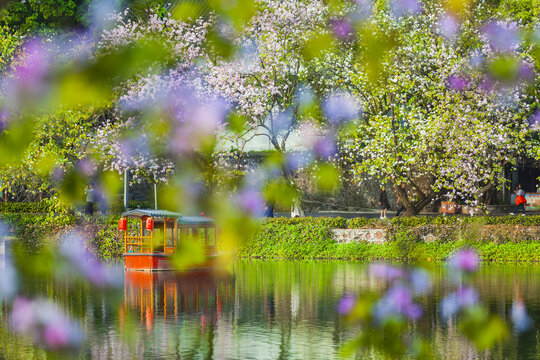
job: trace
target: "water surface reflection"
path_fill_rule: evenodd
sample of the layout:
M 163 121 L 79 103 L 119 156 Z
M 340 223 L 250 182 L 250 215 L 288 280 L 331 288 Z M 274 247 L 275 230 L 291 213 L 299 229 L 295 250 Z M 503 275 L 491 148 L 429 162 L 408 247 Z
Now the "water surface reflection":
M 29 291 L 52 299 L 63 306 L 73 318 L 78 319 L 87 334 L 87 339 L 81 352 L 69 355 L 76 358 L 113 359 L 334 359 L 351 334 L 334 309 L 343 295 L 370 291 L 381 292 L 385 284 L 368 273 L 366 264 L 333 262 L 235 262 L 232 272 L 223 274 L 200 274 L 178 277 L 171 273 L 126 272 L 123 292 L 113 302 L 108 294 L 91 292 L 85 285 L 75 288 L 59 281 L 45 280 L 26 285 Z M 536 359 L 538 351 L 537 327 L 540 323 L 540 266 L 487 265 L 482 267 L 472 282 L 491 311 L 508 320 L 512 304 L 519 298 L 525 303 L 534 322 L 533 328 L 521 335 L 514 331 L 509 340 L 489 352 L 480 354 L 458 333 L 455 319 L 443 320 L 437 309 L 438 301 L 453 290 L 446 283 L 448 275 L 443 266 L 433 266 L 431 270 L 434 284 L 433 291 L 419 299 L 427 313 L 411 327 L 430 340 L 435 351 L 441 359 Z M 14 336 L 5 327 L 0 333 L 0 349 L 5 358 L 53 358 L 53 356 Z M 2 317 L 6 323 L 8 309 L 4 306 Z

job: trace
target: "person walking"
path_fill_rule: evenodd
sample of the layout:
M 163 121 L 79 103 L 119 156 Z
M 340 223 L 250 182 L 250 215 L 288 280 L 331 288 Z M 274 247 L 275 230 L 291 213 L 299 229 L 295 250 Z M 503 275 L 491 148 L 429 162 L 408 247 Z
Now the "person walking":
M 386 213 L 389 207 L 389 203 L 386 191 L 385 190 L 385 186 L 382 186 L 379 198 L 379 205 L 381 212 L 380 219 L 386 219 Z
M 525 203 L 526 205 L 527 201 L 525 198 L 525 193 L 523 189 L 522 188 L 521 184 L 518 184 L 518 185 L 514 192 L 515 192 L 517 196 L 516 197 L 515 204 L 516 204 L 515 208 L 513 212 L 510 212 L 510 215 L 515 215 L 518 211 L 520 208 L 522 211 L 522 216 L 525 216 Z
M 87 215 L 93 215 L 94 209 L 94 192 L 93 185 L 89 183 L 88 187 L 85 192 L 86 196 L 86 200 L 85 213 Z

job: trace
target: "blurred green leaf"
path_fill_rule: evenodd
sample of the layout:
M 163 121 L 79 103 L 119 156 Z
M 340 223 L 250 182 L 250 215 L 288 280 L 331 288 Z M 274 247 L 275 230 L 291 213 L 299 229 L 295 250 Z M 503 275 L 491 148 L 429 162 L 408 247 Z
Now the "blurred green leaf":
M 105 198 L 109 206 L 111 206 L 116 197 L 123 185 L 122 180 L 119 174 L 115 172 L 111 171 L 106 171 L 101 174 L 100 178 L 100 182 L 101 188 L 104 193 Z
M 306 42 L 302 51 L 303 56 L 306 60 L 310 60 L 315 58 L 321 56 L 323 52 L 332 50 L 334 41 L 333 37 L 327 33 L 320 34 L 313 34 Z
M 484 308 L 477 307 L 468 309 L 460 320 L 459 327 L 460 331 L 472 341 L 479 350 L 483 350 L 491 348 L 496 343 L 505 339 L 509 334 L 508 328 L 504 321 L 497 316 L 493 315 L 488 315 Z
M 228 123 L 230 130 L 237 134 L 241 134 L 245 132 L 247 128 L 246 125 L 248 123 L 248 119 L 243 115 L 242 115 L 237 112 L 234 112 L 229 115 L 228 119 Z
M 518 77 L 519 73 L 519 61 L 513 57 L 509 56 L 500 56 L 491 61 L 488 65 L 488 69 L 491 75 L 496 78 L 503 81 L 513 81 Z
M 315 170 L 314 175 L 316 179 L 316 183 L 318 188 L 323 192 L 330 193 L 340 188 L 340 176 L 338 171 L 334 165 L 327 163 L 321 165 Z
M 60 183 L 58 191 L 62 203 L 69 205 L 73 204 L 82 203 L 84 199 L 86 184 L 86 180 L 79 172 L 74 169 L 68 169 Z
M 278 204 L 284 207 L 289 207 L 293 205 L 294 200 L 298 198 L 297 192 L 294 186 L 283 179 L 277 179 L 268 183 L 265 187 L 263 191 L 264 198 L 269 202 L 274 204 Z
M 95 60 L 76 64 L 71 67 L 62 70 L 58 75 L 56 94 L 56 103 L 69 107 L 92 106 L 96 107 L 103 106 L 112 100 L 115 89 L 124 81 L 136 75 L 139 76 L 148 71 L 151 66 L 167 57 L 168 51 L 162 43 L 154 40 L 141 39 L 135 44 L 118 49 L 109 53 L 98 55 Z
M 192 267 L 204 264 L 206 260 L 205 250 L 203 245 L 195 238 L 185 238 L 178 242 L 176 251 L 172 257 L 172 263 L 175 269 L 181 271 L 188 269 Z
M 207 36 L 207 45 L 211 49 L 211 53 L 213 53 L 223 58 L 227 59 L 231 57 L 235 53 L 235 49 L 234 45 L 219 32 L 215 30 L 210 30 Z
M 200 4 L 193 1 L 182 1 L 177 4 L 172 11 L 172 18 L 185 22 L 189 20 L 195 20 L 198 16 L 200 12 Z
M 224 20 L 228 20 L 238 29 L 244 26 L 251 18 L 254 15 L 256 7 L 254 0 L 209 0 L 208 3 L 213 10 L 219 15 L 222 15 Z
M 21 117 L 23 118 L 14 119 L 10 125 L 0 136 L 0 165 L 14 164 L 20 161 L 33 138 L 34 120 L 30 117 Z

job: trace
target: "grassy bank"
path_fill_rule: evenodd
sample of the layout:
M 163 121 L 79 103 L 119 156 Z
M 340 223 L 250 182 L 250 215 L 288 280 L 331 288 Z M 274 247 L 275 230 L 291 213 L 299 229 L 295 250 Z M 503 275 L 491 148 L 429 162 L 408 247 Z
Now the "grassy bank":
M 355 260 L 443 261 L 456 249 L 467 246 L 476 248 L 484 261 L 500 262 L 509 261 L 540 262 L 540 216 L 514 217 L 419 217 L 394 219 L 390 221 L 362 218 L 347 219 L 341 218 L 284 218 L 266 219 L 257 233 L 236 250 L 240 258 L 278 259 L 332 259 Z M 118 215 L 96 216 L 90 219 L 73 216 L 63 216 L 13 213 L 0 215 L 0 220 L 6 223 L 17 239 L 17 243 L 29 252 L 39 251 L 45 244 L 55 241 L 64 234 L 70 231 L 78 231 L 86 235 L 86 247 L 100 258 L 115 258 L 122 254 L 122 240 L 117 227 Z M 387 243 L 375 244 L 365 242 L 344 244 L 337 244 L 329 232 L 334 228 L 342 229 L 379 228 L 386 230 Z
M 484 261 L 498 262 L 513 261 L 535 262 L 540 260 L 540 216 L 520 217 L 422 217 L 394 219 L 390 222 L 364 218 L 346 219 L 335 218 L 273 219 L 266 220 L 261 229 L 238 250 L 238 255 L 243 258 L 284 259 L 335 259 L 354 260 L 443 261 L 456 249 L 466 246 L 476 248 Z M 366 242 L 343 244 L 336 243 L 329 232 L 333 228 L 384 228 L 387 233 L 387 242 L 383 244 L 375 244 Z
M 40 251 L 46 244 L 56 243 L 63 235 L 72 231 L 76 231 L 84 235 L 85 245 L 89 251 L 93 253 L 98 257 L 106 259 L 118 257 L 122 254 L 123 247 L 122 239 L 120 233 L 117 229 L 118 223 L 118 215 L 103 215 L 90 218 L 85 218 L 69 215 L 51 215 L 16 213 L 9 214 L 0 214 L 0 221 L 7 225 L 8 231 L 15 237 L 17 246 L 21 246 L 25 251 L 31 253 Z

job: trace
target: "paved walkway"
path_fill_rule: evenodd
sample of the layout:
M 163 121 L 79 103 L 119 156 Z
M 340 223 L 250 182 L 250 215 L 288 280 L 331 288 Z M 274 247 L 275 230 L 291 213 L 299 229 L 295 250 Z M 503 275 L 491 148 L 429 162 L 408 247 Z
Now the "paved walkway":
M 380 210 L 370 210 L 366 209 L 365 211 L 350 212 L 344 211 L 324 211 L 312 213 L 308 212 L 306 214 L 307 217 L 333 217 L 354 218 L 358 217 L 373 218 L 380 218 Z M 512 216 L 507 212 L 500 212 L 489 214 L 492 216 Z M 290 217 L 290 213 L 282 212 L 275 213 L 275 217 Z M 422 213 L 417 216 L 437 216 L 442 215 L 439 213 Z M 535 215 L 540 215 L 540 211 L 526 211 L 526 216 Z M 387 211 L 387 218 L 391 219 L 391 218 L 395 217 L 395 211 Z M 468 216 L 464 214 L 447 214 L 447 216 L 455 216 L 457 215 Z M 482 215 L 474 215 L 477 216 L 484 216 Z

